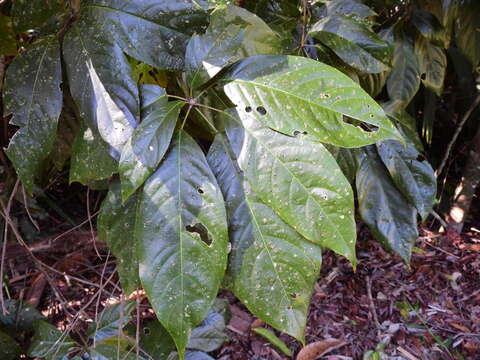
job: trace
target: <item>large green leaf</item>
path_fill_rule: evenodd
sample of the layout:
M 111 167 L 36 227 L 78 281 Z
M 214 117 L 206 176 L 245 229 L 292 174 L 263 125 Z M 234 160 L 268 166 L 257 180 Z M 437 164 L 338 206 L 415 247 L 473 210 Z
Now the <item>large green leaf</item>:
M 267 126 L 288 135 L 307 132 L 323 142 L 345 147 L 358 147 L 387 139 L 401 139 L 400 135 L 379 106 L 361 87 L 348 77 L 332 67 L 310 59 L 294 56 L 259 55 L 241 60 L 223 78 L 228 81 L 224 88 L 227 95 L 238 108 L 240 118 L 253 117 Z M 361 122 L 367 130 L 343 121 L 344 114 Z
M 390 175 L 376 152 L 375 148 L 368 148 L 365 151 L 358 170 L 356 178 L 356 186 L 358 194 L 359 208 L 360 215 L 377 239 L 389 248 L 397 253 L 408 263 L 410 258 L 412 248 L 418 237 L 417 220 L 417 211 L 397 189 L 391 179 Z
M 20 127 L 11 140 L 9 146 L 5 151 L 15 168 L 25 188 L 31 193 L 35 177 L 43 160 L 48 157 L 55 139 L 58 120 L 62 106 L 62 94 L 60 89 L 61 77 L 61 66 L 58 40 L 53 37 L 49 37 L 36 44 L 14 60 L 12 64 L 8 67 L 5 86 L 5 113 L 13 113 L 12 124 Z
M 142 117 L 142 121 L 139 126 L 135 129 L 131 138 L 124 147 L 121 155 L 119 168 L 122 185 L 122 197 L 124 201 L 141 186 L 146 179 L 156 168 L 162 159 L 168 149 L 178 116 L 183 105 L 181 101 L 168 102 L 165 90 L 155 85 L 143 85 L 141 88 L 141 100 L 142 106 L 141 111 Z
M 480 59 L 480 12 L 480 2 L 473 0 L 466 0 L 459 3 L 458 11 L 455 26 L 456 45 L 457 45 L 469 60 L 474 68 L 478 66 Z
M 257 16 L 244 9 L 231 5 L 226 8 L 218 10 L 212 14 L 210 24 L 205 34 L 192 36 L 188 44 L 186 52 L 186 62 L 187 80 L 194 89 L 207 81 L 221 70 L 225 66 L 245 57 L 262 54 L 274 54 L 280 52 L 279 39 L 275 33 Z
M 220 184 L 226 201 L 230 237 L 232 244 L 229 266 L 230 287 L 238 298 L 248 307 L 251 312 L 277 329 L 303 341 L 310 296 L 321 267 L 321 250 L 319 246 L 307 241 L 288 225 L 268 206 L 261 202 L 251 190 L 244 191 L 245 183 L 234 153 L 225 134 L 219 134 L 209 150 L 208 161 Z
M 139 98 L 137 85 L 133 79 L 129 63 L 121 48 L 112 41 L 111 36 L 92 39 L 91 31 L 97 31 L 98 25 L 94 24 L 87 25 L 82 21 L 69 30 L 64 39 L 63 52 L 71 94 L 80 111 L 80 115 L 87 123 L 94 133 L 99 134 L 111 147 L 113 156 L 119 158 L 125 144 L 131 136 L 139 118 Z
M 13 338 L 1 331 L 0 332 L 0 355 L 2 360 L 13 360 L 18 359 L 18 357 L 21 353 L 21 349 L 20 347 Z
M 107 307 L 98 315 L 98 321 L 90 324 L 87 333 L 88 337 L 89 336 L 97 342 L 102 341 L 117 336 L 121 332 L 123 328 L 130 320 L 130 314 L 135 307 L 135 302 L 131 301 L 128 302 L 115 304 Z
M 214 300 L 225 271 L 228 239 L 225 210 L 221 192 L 200 148 L 190 136 L 180 130 L 175 136 L 169 151 L 157 170 L 145 183 L 138 210 L 136 232 L 137 248 L 140 265 L 140 277 L 147 294 L 159 320 L 173 337 L 182 358 L 192 329 L 205 318 Z
M 424 85 L 435 92 L 439 96 L 441 96 L 443 90 L 443 86 L 447 65 L 447 59 L 444 50 L 421 37 L 417 37 L 415 44 L 415 51 L 419 64 L 421 75 L 422 73 L 421 79 Z
M 68 335 L 68 334 L 59 330 L 54 326 L 44 321 L 39 321 L 36 325 L 34 335 L 28 351 L 28 356 L 41 358 L 47 360 L 61 360 L 68 359 L 67 355 L 75 349 L 77 345 Z
M 384 41 L 366 26 L 344 15 L 332 15 L 324 18 L 315 23 L 309 33 L 313 37 L 328 47 L 346 63 L 351 66 L 367 73 L 378 73 L 388 70 L 392 55 L 392 49 L 389 43 Z
M 76 181 L 86 185 L 93 183 L 95 181 L 105 179 L 109 177 L 117 171 L 118 164 L 109 154 L 109 146 L 105 143 L 103 139 L 90 128 L 84 125 L 77 135 L 72 148 L 72 155 L 70 169 L 69 182 L 71 183 Z
M 80 26 L 86 31 L 85 39 L 91 36 L 90 41 L 94 47 L 102 46 L 105 38 L 112 37 L 122 50 L 131 56 L 160 69 L 181 70 L 184 65 L 185 48 L 191 34 L 202 29 L 206 25 L 208 4 L 202 0 L 177 0 L 173 2 L 169 0 L 135 0 L 131 1 L 117 0 L 88 0 L 82 3 L 82 22 Z
M 420 67 L 412 46 L 407 40 L 400 38 L 395 41 L 395 46 L 392 70 L 387 80 L 387 88 L 390 98 L 397 101 L 406 107 L 418 91 L 420 84 Z
M 424 220 L 432 209 L 435 200 L 436 190 L 436 178 L 433 169 L 426 159 L 417 151 L 413 143 L 408 142 L 406 146 L 396 141 L 381 142 L 376 145 L 381 159 L 388 170 L 396 187 L 417 210 Z
M 270 207 L 287 223 L 303 236 L 314 243 L 327 247 L 346 257 L 355 265 L 355 249 L 356 229 L 353 215 L 354 205 L 352 189 L 332 155 L 321 143 L 311 141 L 312 137 L 302 134 L 295 136 L 288 136 L 271 130 L 253 117 L 243 116 L 241 125 L 237 117 L 233 116 L 237 121 L 229 124 L 227 129 L 228 135 L 238 152 L 238 163 L 252 189 L 259 198 Z
M 138 262 L 134 233 L 137 207 L 138 205 L 138 196 L 135 194 L 122 204 L 120 184 L 115 182 L 110 185 L 109 192 L 102 204 L 101 212 L 98 219 L 98 229 L 99 237 L 106 240 L 110 249 L 117 259 L 117 268 L 124 293 L 129 294 L 139 287 Z

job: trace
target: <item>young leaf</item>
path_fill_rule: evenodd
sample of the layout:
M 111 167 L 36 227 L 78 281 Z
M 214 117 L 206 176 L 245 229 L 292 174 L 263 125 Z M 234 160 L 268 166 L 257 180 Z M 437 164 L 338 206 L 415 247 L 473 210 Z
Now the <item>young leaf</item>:
M 103 202 L 100 214 L 98 220 L 98 231 L 99 237 L 106 240 L 109 248 L 117 259 L 117 268 L 124 293 L 129 294 L 139 287 L 138 262 L 134 237 L 134 233 L 136 214 L 138 203 L 138 196 L 135 194 L 122 204 L 120 190 L 120 185 L 117 181 L 110 185 L 109 192 Z
M 218 180 L 226 201 L 230 237 L 232 245 L 228 271 L 233 292 L 254 314 L 277 329 L 303 341 L 310 296 L 321 267 L 321 248 L 305 240 L 279 217 L 271 208 L 264 204 L 250 191 L 244 192 L 244 181 L 233 150 L 225 134 L 219 134 L 208 152 L 208 161 Z
M 103 341 L 109 338 L 117 336 L 130 319 L 130 314 L 135 307 L 135 302 L 130 301 L 125 303 L 119 303 L 105 308 L 99 315 L 98 322 L 90 323 L 87 333 L 90 337 L 96 341 Z
M 262 54 L 274 54 L 280 52 L 279 38 L 260 18 L 246 10 L 236 6 L 231 5 L 225 8 L 216 11 L 212 14 L 209 27 L 204 35 L 193 35 L 188 44 L 186 52 L 186 66 L 187 80 L 193 89 L 206 82 L 225 66 L 233 63 L 245 57 Z
M 38 42 L 20 56 L 15 58 L 12 64 L 8 67 L 5 85 L 5 114 L 13 113 L 12 124 L 20 127 L 11 140 L 8 147 L 5 151 L 7 155 L 12 162 L 23 184 L 30 194 L 33 188 L 34 178 L 37 174 L 42 161 L 48 157 L 55 140 L 58 120 L 62 106 L 62 94 L 60 89 L 61 77 L 61 66 L 58 40 L 54 37 L 48 37 Z
M 326 17 L 315 23 L 309 33 L 313 37 L 328 47 L 346 63 L 351 66 L 367 73 L 378 73 L 388 70 L 392 55 L 392 49 L 389 43 L 385 42 L 366 26 L 346 16 L 340 15 L 334 15 Z
M 13 360 L 18 359 L 18 357 L 21 353 L 22 351 L 20 347 L 13 338 L 1 331 L 0 332 L 0 355 L 2 360 Z
M 402 104 L 405 108 L 418 91 L 420 84 L 420 67 L 412 46 L 406 39 L 396 39 L 395 46 L 392 70 L 387 79 L 387 89 L 391 100 L 395 100 Z
M 109 154 L 109 148 L 102 138 L 88 127 L 85 126 L 79 131 L 72 147 L 72 154 L 69 181 L 71 183 L 76 181 L 86 185 L 90 184 L 95 181 L 105 179 L 109 177 L 117 171 L 118 164 Z
M 422 75 L 421 78 L 424 85 L 435 92 L 440 97 L 442 93 L 447 63 L 447 58 L 443 49 L 430 43 L 429 41 L 421 37 L 417 37 L 415 44 L 415 53 L 419 63 L 420 71 Z
M 86 24 L 84 19 L 69 30 L 64 39 L 63 51 L 71 93 L 74 100 L 79 109 L 81 118 L 85 120 L 92 131 L 99 134 L 111 147 L 113 156 L 118 160 L 125 144 L 130 137 L 139 119 L 139 107 L 138 88 L 132 77 L 129 62 L 119 46 L 114 43 L 111 37 L 100 38 L 96 33 L 94 38 L 91 32 L 96 30 L 96 24 Z
M 55 360 L 66 359 L 66 356 L 75 349 L 77 345 L 66 333 L 59 330 L 45 321 L 40 321 L 36 323 L 34 335 L 28 351 L 28 356 L 32 357 L 36 357 L 48 360 Z
M 389 248 L 399 254 L 405 262 L 409 262 L 412 248 L 418 237 L 417 220 L 417 212 L 414 206 L 410 204 L 396 188 L 391 179 L 389 174 L 380 159 L 374 148 L 368 148 L 365 152 L 363 158 L 360 163 L 356 178 L 356 186 L 358 194 L 359 208 L 360 215 L 377 239 Z
M 421 154 L 417 151 L 412 143 L 408 142 L 406 147 L 397 141 L 386 141 L 376 144 L 380 158 L 388 170 L 396 187 L 417 210 L 422 218 L 425 219 L 433 208 L 437 187 L 435 174 L 431 166 Z
M 238 164 L 255 194 L 287 223 L 303 236 L 314 243 L 327 247 L 346 257 L 355 265 L 355 248 L 356 230 L 353 215 L 354 204 L 351 186 L 329 151 L 320 143 L 313 142 L 308 135 L 299 134 L 295 137 L 287 136 L 272 130 L 250 116 L 243 116 L 243 129 L 238 121 L 227 128 L 228 136 L 238 154 Z
M 289 135 L 306 132 L 316 137 L 322 142 L 345 147 L 358 147 L 387 139 L 401 139 L 400 135 L 381 108 L 361 87 L 348 77 L 334 68 L 313 60 L 295 56 L 260 55 L 240 60 L 223 78 L 228 82 L 224 87 L 226 94 L 238 108 L 240 117 L 250 116 L 276 130 Z M 364 130 L 359 126 L 355 126 L 344 121 L 344 115 L 362 122 L 369 131 Z
M 282 351 L 285 355 L 290 356 L 292 355 L 291 351 L 281 339 L 277 337 L 274 333 L 267 329 L 263 328 L 254 328 L 253 331 L 267 339 L 268 341 Z
M 175 136 L 169 151 L 157 170 L 145 183 L 138 208 L 136 232 L 137 249 L 140 265 L 140 276 L 142 283 L 159 320 L 172 336 L 182 359 L 192 329 L 205 318 L 214 300 L 223 277 L 226 265 L 228 239 L 225 210 L 221 192 L 200 148 L 190 136 L 180 130 Z
M 185 49 L 190 36 L 195 32 L 200 32 L 206 25 L 208 4 L 202 0 L 177 0 L 173 2 L 169 0 L 135 0 L 131 1 L 113 0 L 89 0 L 82 4 L 82 14 L 83 28 L 86 32 L 85 37 L 95 47 L 101 46 L 105 38 L 112 38 L 124 52 L 133 57 L 157 68 L 177 71 L 183 69 L 184 63 Z

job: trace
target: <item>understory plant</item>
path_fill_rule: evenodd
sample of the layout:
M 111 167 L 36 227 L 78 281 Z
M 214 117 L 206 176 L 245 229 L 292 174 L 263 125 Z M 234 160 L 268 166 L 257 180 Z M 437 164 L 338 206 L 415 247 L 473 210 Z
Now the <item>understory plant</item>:
M 5 114 L 12 114 L 11 124 L 19 127 L 5 151 L 28 194 L 35 193 L 35 182 L 43 183 L 47 174 L 69 168 L 69 180 L 100 190 L 109 188 L 97 222 L 100 237 L 106 240 L 117 261 L 117 267 L 124 293 L 143 287 L 160 323 L 175 343 L 179 356 L 183 359 L 193 329 L 205 319 L 221 287 L 232 291 L 252 313 L 274 328 L 303 342 L 311 291 L 319 275 L 323 249 L 331 249 L 356 265 L 355 247 L 356 235 L 354 194 L 358 201 L 358 213 L 377 239 L 408 262 L 418 233 L 417 220 L 426 218 L 434 203 L 436 184 L 434 173 L 425 157 L 414 119 L 405 110 L 422 83 L 437 93 L 441 92 L 446 64 L 444 49 L 449 47 L 455 25 L 449 15 L 439 19 L 449 8 L 429 9 L 426 2 L 362 2 L 353 0 L 317 1 L 264 0 L 233 3 L 198 0 L 119 0 L 53 1 L 46 8 L 41 1 L 14 1 L 9 17 L 0 18 L 12 34 L 12 55 L 21 52 L 8 67 L 4 92 Z M 457 42 L 461 50 L 465 41 L 463 32 Z M 461 9 L 469 3 L 454 4 Z M 374 12 L 384 6 L 386 13 Z M 478 63 L 478 53 L 470 54 Z

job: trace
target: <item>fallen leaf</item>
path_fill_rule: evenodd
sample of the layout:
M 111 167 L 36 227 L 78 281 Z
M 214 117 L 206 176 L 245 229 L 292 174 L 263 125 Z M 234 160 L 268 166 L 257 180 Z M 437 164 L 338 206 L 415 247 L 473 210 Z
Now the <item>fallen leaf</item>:
M 296 358 L 296 360 L 314 360 L 324 355 L 329 352 L 346 345 L 346 343 L 344 340 L 336 339 L 327 339 L 325 340 L 319 341 L 309 344 L 301 349 Z

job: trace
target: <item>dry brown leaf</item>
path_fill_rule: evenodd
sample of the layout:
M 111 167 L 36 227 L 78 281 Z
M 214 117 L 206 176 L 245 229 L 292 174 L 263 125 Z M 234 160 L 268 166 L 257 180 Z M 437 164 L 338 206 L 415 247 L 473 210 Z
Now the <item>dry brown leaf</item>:
M 301 349 L 296 358 L 296 360 L 314 360 L 337 348 L 344 346 L 347 343 L 343 340 L 337 339 L 328 339 L 316 342 L 309 344 Z

